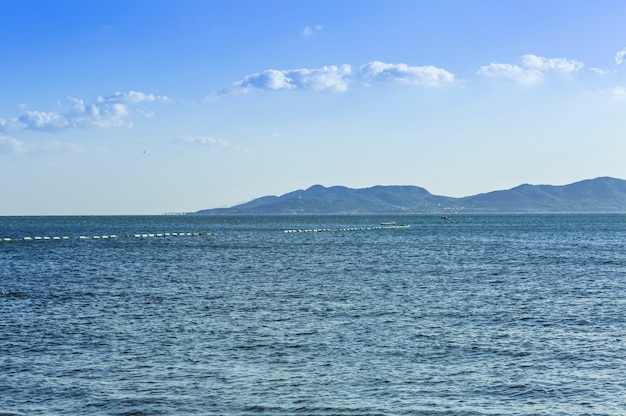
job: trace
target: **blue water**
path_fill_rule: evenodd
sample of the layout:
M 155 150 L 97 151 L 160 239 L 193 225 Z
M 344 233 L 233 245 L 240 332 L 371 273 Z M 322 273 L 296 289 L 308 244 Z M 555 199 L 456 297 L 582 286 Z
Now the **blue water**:
M 256 217 L 171 216 L 137 217 L 0 217 L 0 415 L 7 415 L 460 415 L 626 415 L 626 215 L 586 215 L 456 216 L 448 220 L 425 216 L 318 216 Z M 385 221 L 412 225 L 408 228 L 367 230 Z M 284 233 L 291 229 L 333 231 Z M 184 236 L 156 236 L 162 233 L 191 233 Z

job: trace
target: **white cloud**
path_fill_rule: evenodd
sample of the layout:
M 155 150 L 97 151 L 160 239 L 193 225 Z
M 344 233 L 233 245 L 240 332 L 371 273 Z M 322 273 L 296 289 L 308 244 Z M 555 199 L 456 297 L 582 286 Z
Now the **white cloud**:
M 573 60 L 569 60 L 562 58 L 546 58 L 530 54 L 522 56 L 522 66 L 496 62 L 481 67 L 476 74 L 491 77 L 508 78 L 521 84 L 530 85 L 539 83 L 543 81 L 547 72 L 554 72 L 566 76 L 581 70 L 584 65 L 580 62 Z
M 0 119 L 0 131 L 24 130 L 57 131 L 67 129 L 97 127 L 102 128 L 125 127 L 133 127 L 131 117 L 134 112 L 130 109 L 143 104 L 158 102 L 169 102 L 168 98 L 135 91 L 128 92 L 118 92 L 108 97 L 98 97 L 92 102 L 88 104 L 82 99 L 72 97 L 68 97 L 72 108 L 64 113 L 40 111 L 28 111 L 17 117 L 6 119 Z M 149 119 L 153 116 L 153 112 L 138 108 L 136 112 Z
M 482 67 L 478 70 L 478 75 L 482 75 L 490 77 L 507 78 L 511 79 L 519 83 L 528 85 L 537 83 L 543 81 L 543 76 L 540 70 L 532 69 L 525 69 L 519 66 L 510 64 L 504 64 L 495 62 Z
M 185 143 L 191 144 L 210 145 L 210 146 L 227 147 L 228 143 L 225 139 L 219 138 L 207 137 L 199 136 L 185 136 L 180 138 Z
M 234 83 L 232 88 L 220 91 L 209 97 L 215 97 L 237 93 L 251 93 L 257 91 L 271 91 L 310 90 L 320 92 L 326 91 L 336 93 L 347 92 L 350 83 L 354 80 L 351 66 L 347 64 L 337 66 L 325 66 L 321 68 L 313 69 L 301 68 L 303 69 L 285 70 L 269 69 L 261 72 L 248 75 L 242 80 Z M 374 61 L 360 67 L 358 75 L 367 81 L 378 80 L 386 80 L 422 86 L 435 87 L 453 83 L 456 77 L 447 70 L 431 66 L 411 66 L 404 64 L 391 64 L 378 61 Z
M 73 104 L 73 111 L 77 113 L 81 113 L 85 111 L 85 105 L 84 100 L 72 97 L 68 97 L 68 98 Z
M 446 70 L 432 66 L 410 66 L 404 63 L 396 64 L 386 63 L 378 61 L 373 61 L 360 67 L 360 72 L 366 79 L 377 80 L 390 80 L 403 83 L 431 87 L 436 87 L 455 82 L 455 78 L 453 74 Z
M 0 154 L 44 154 L 65 152 L 66 153 L 81 153 L 85 151 L 84 146 L 74 143 L 69 142 L 67 143 L 54 140 L 41 143 L 32 144 L 27 144 L 12 137 L 0 135 Z
M 626 48 L 625 48 L 616 53 L 615 60 L 618 65 L 623 63 L 625 58 L 626 58 Z
M 0 135 L 0 154 L 12 154 L 19 153 L 23 152 L 25 148 L 24 144 L 20 141 L 12 137 Z
M 19 122 L 26 126 L 25 128 L 33 130 L 60 130 L 69 126 L 70 122 L 63 115 L 53 112 L 32 111 L 28 111 L 23 115 L 17 118 Z
M 98 97 L 96 102 L 105 103 L 129 103 L 133 104 L 147 102 L 152 102 L 156 101 L 165 102 L 169 101 L 169 98 L 165 96 L 156 96 L 152 94 L 148 94 L 141 92 L 134 91 L 124 92 L 119 92 L 119 91 L 111 96 L 105 97 Z
M 146 118 L 148 118 L 149 119 L 154 117 L 154 111 L 147 111 L 140 109 L 138 111 L 139 115 L 140 114 Z
M 339 67 L 333 66 L 312 70 L 301 70 L 294 73 L 295 78 L 299 80 L 301 85 L 307 89 L 312 89 L 316 91 L 321 91 L 328 90 L 332 92 L 345 92 L 348 88 L 348 84 L 347 77 L 349 77 L 351 73 L 351 67 L 348 65 L 343 65 Z
M 322 30 L 323 26 L 318 24 L 319 25 L 315 25 L 314 28 L 307 26 L 304 27 L 302 32 L 303 36 L 307 37 L 312 35 L 315 32 L 313 31 L 318 31 Z
M 291 71 L 283 71 L 270 69 L 262 72 L 246 76 L 242 81 L 235 83 L 235 87 L 245 91 L 251 89 L 274 90 L 293 89 L 297 88 L 293 80 L 286 74 Z
M 346 64 L 339 66 L 327 66 L 317 69 L 278 70 L 272 69 L 246 76 L 243 80 L 234 83 L 233 88 L 225 93 L 237 92 L 246 93 L 259 90 L 270 90 L 272 91 L 301 89 L 319 91 L 344 92 L 348 90 L 348 80 L 351 73 L 351 66 Z
M 7 119 L 3 118 L 0 118 L 0 131 L 10 131 L 21 130 L 25 128 L 25 125 L 18 120 L 18 118 L 11 118 Z
M 179 139 L 184 143 L 192 145 L 197 145 L 240 151 L 246 152 L 247 149 L 234 145 L 226 139 L 202 136 L 184 136 Z
M 564 74 L 570 74 L 574 72 L 578 72 L 584 65 L 580 62 L 573 60 L 569 60 L 562 58 L 545 58 L 530 54 L 522 56 L 522 62 L 526 67 L 536 69 L 542 71 L 555 71 Z
M 44 143 L 37 147 L 32 150 L 42 153 L 57 153 L 61 152 L 76 153 L 81 153 L 85 151 L 85 149 L 83 145 L 78 144 L 70 142 L 61 142 L 56 140 L 52 140 Z
M 610 74 L 610 71 L 605 70 L 600 68 L 595 67 L 591 67 L 590 70 L 595 73 L 599 75 L 606 75 Z
M 612 92 L 613 98 L 618 100 L 625 99 L 626 99 L 626 89 L 623 87 L 618 86 L 618 87 L 613 88 L 611 92 Z
M 116 103 L 115 104 L 98 107 L 92 104 L 90 111 L 85 113 L 88 116 L 82 120 L 87 123 L 94 126 L 103 128 L 122 127 L 128 127 L 132 129 L 133 125 L 132 121 L 127 121 L 127 117 L 130 112 L 126 104 Z

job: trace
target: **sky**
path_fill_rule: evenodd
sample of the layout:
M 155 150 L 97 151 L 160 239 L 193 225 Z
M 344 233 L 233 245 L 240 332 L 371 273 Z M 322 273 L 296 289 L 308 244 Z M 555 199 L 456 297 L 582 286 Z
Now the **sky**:
M 626 1 L 379 0 L 314 0 L 144 1 L 0 0 L 0 215 L 149 215 L 234 206 L 266 195 L 279 195 L 316 185 L 364 188 L 379 185 L 416 185 L 436 195 L 460 197 L 515 187 L 524 183 L 558 185 L 604 176 L 626 179 Z

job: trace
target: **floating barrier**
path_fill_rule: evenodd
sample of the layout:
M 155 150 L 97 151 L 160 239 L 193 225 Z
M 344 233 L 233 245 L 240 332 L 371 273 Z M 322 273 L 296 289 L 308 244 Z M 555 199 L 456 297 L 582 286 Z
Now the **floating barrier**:
M 175 233 L 153 233 L 131 234 L 125 236 L 129 238 L 154 238 L 177 237 L 196 237 L 217 236 L 217 233 L 202 232 L 198 233 Z M 68 236 L 37 236 L 33 237 L 25 237 L 19 238 L 5 237 L 0 239 L 0 242 L 34 241 L 65 241 L 73 239 Z M 74 239 L 82 241 L 87 240 L 102 240 L 119 239 L 118 235 L 111 234 L 109 235 L 96 235 L 88 236 L 82 235 Z
M 407 228 L 411 225 L 399 225 L 390 223 L 379 226 L 369 227 L 360 227 L 340 228 L 332 229 L 328 228 L 312 229 L 294 229 L 284 230 L 284 233 L 288 234 L 293 233 L 307 233 L 330 232 L 337 232 L 360 231 L 385 230 Z

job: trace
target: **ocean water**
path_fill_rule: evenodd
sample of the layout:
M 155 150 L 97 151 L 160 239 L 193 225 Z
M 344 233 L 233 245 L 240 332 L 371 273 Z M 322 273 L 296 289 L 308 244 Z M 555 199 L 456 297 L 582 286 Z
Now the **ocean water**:
M 0 415 L 616 415 L 626 415 L 626 215 L 459 215 L 445 221 L 436 216 L 298 216 L 276 217 L 151 216 L 139 217 L 0 217 L 0 352 Z M 411 225 L 407 228 L 377 228 L 388 221 Z

